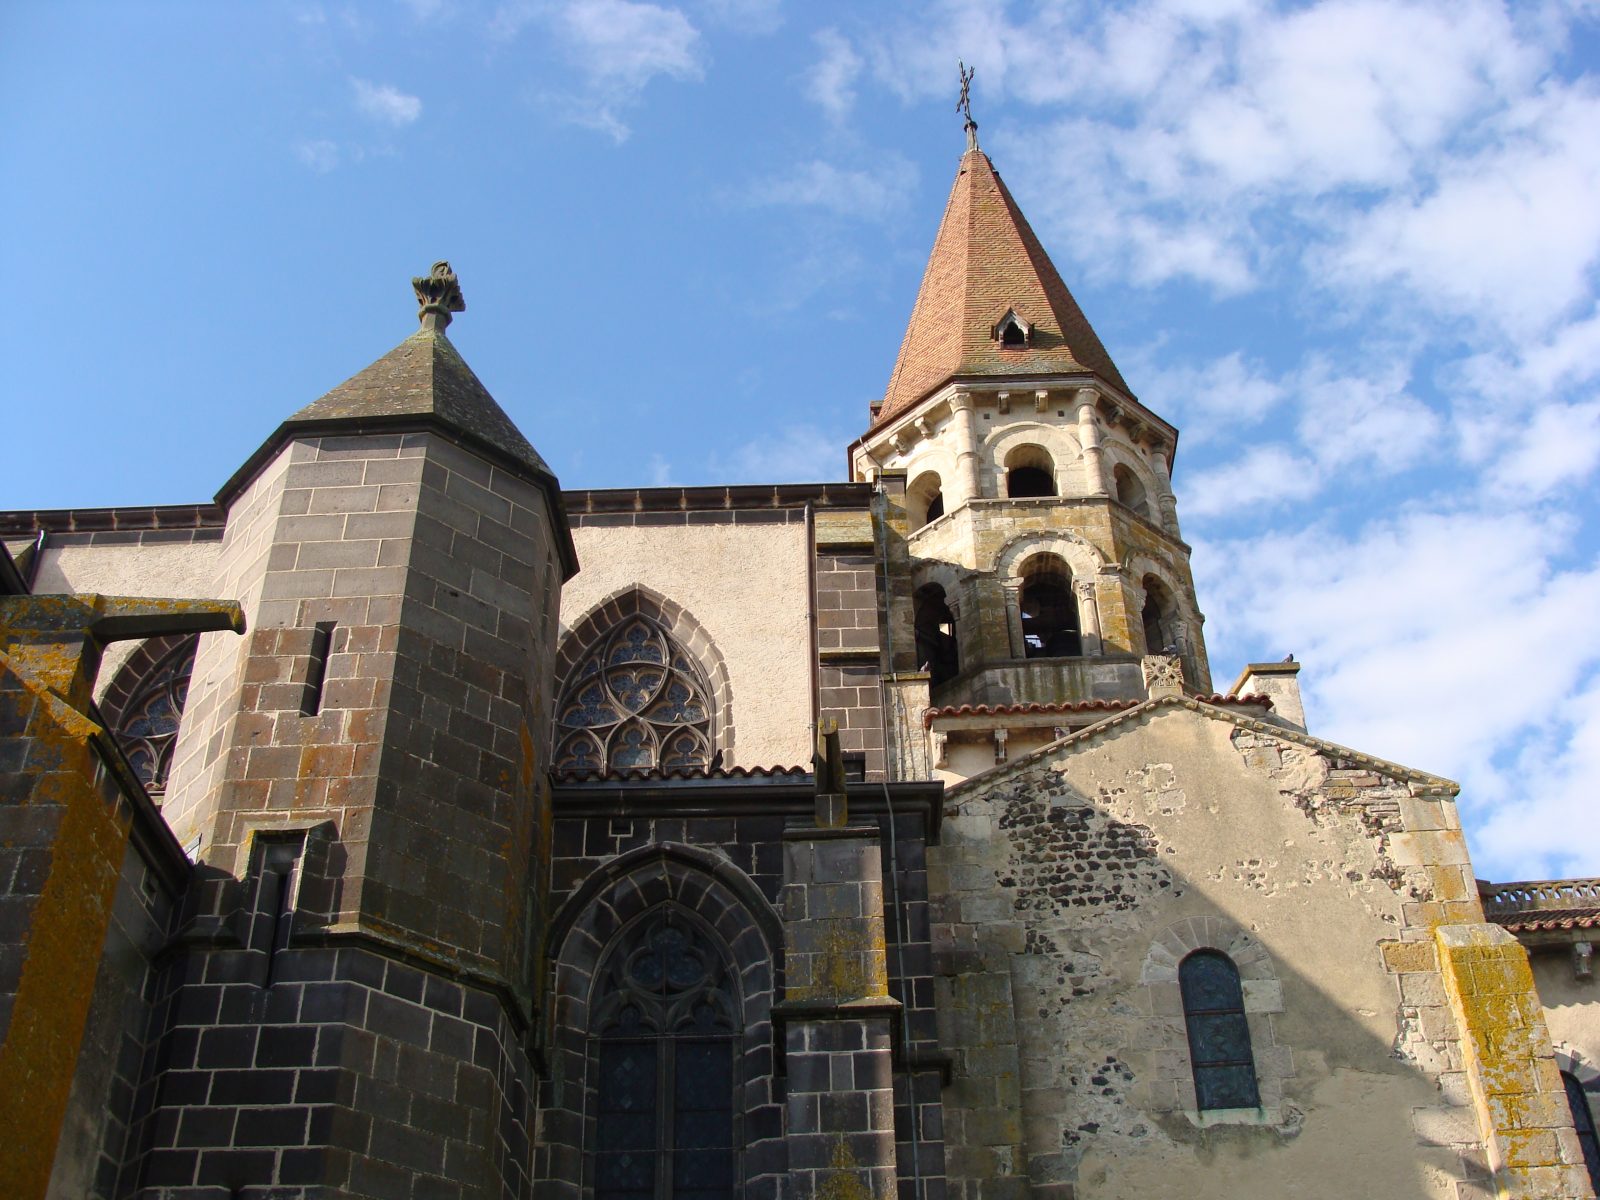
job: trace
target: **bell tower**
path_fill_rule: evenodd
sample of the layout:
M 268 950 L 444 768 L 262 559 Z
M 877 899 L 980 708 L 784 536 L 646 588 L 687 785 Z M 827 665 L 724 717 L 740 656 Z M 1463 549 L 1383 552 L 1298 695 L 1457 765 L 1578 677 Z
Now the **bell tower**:
M 871 409 L 870 429 L 850 447 L 853 479 L 880 482 L 888 556 L 893 676 L 901 683 L 905 711 L 917 708 L 905 685 L 925 671 L 931 708 L 1044 706 L 1063 714 L 1143 700 L 1152 686 L 1172 687 L 1175 664 L 1189 693 L 1211 691 L 1199 610 L 1170 480 L 1178 430 L 1136 399 L 978 142 L 969 116 L 968 140 L 886 393 Z M 995 761 L 1008 755 L 1001 733 Z

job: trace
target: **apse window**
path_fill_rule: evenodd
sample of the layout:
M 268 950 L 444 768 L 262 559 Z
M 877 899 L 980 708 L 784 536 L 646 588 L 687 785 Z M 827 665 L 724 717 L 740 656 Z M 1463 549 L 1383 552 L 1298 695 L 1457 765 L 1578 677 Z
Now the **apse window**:
M 613 947 L 597 999 L 594 1188 L 596 1200 L 724 1200 L 734 1191 L 734 995 L 725 962 L 693 922 L 667 907 L 637 925 Z
M 1197 1106 L 1200 1111 L 1259 1108 L 1260 1100 L 1238 969 L 1227 955 L 1214 950 L 1201 950 L 1188 955 L 1179 966 L 1179 979 Z

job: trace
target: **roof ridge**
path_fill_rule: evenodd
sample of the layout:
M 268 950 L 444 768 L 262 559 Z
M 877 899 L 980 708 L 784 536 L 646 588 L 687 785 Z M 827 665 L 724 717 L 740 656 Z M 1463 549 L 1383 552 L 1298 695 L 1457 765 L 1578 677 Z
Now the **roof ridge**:
M 1178 707 L 1258 733 L 1282 739 L 1315 751 L 1355 762 L 1372 770 L 1398 778 L 1421 789 L 1421 794 L 1447 796 L 1459 795 L 1460 785 L 1449 779 L 1366 754 L 1308 733 L 1248 716 L 1187 695 L 1151 698 L 1048 743 L 1018 758 L 996 766 L 947 788 L 945 798 L 964 792 L 980 781 L 991 783 L 1029 766 L 1070 745 L 1092 741 L 1120 726 L 1162 708 Z

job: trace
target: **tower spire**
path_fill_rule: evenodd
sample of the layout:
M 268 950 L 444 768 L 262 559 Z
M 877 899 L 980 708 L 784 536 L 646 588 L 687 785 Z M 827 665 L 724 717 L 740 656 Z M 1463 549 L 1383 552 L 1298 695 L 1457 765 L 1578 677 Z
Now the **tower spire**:
M 1093 374 L 1126 394 L 1128 389 L 1119 372 L 987 156 L 977 147 L 976 122 L 967 117 L 968 151 L 963 155 L 898 357 L 874 426 L 886 423 L 922 402 L 955 377 Z M 962 66 L 963 95 L 959 111 L 969 113 L 971 70 Z

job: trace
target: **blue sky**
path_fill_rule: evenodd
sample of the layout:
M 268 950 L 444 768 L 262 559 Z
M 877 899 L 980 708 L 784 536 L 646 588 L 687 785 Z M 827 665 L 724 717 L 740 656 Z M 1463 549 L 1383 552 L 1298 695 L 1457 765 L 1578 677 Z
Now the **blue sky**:
M 1600 430 L 1600 4 L 1462 0 L 1150 0 L 1140 3 L 795 4 L 792 0 L 433 0 L 363 4 L 13 4 L 0 13 L 0 215 L 16 300 L 0 330 L 9 383 L 3 508 L 203 501 L 280 420 L 384 352 L 415 328 L 409 277 L 448 257 L 469 301 L 451 338 L 569 487 L 842 478 L 845 449 L 885 384 L 961 148 L 954 64 L 975 63 L 974 112 L 991 155 L 1137 394 L 1183 430 L 1175 481 L 1219 686 L 1246 661 L 1298 655 L 1314 732 L 1459 780 L 1479 873 L 1500 879 L 1600 874 L 1600 530 L 1594 489 Z

